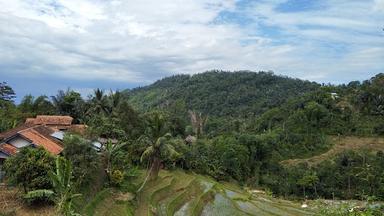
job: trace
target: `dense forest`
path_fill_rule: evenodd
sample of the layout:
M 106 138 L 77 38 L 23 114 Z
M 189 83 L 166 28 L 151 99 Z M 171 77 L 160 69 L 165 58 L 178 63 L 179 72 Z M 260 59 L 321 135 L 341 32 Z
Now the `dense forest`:
M 275 75 L 270 72 L 230 72 L 212 71 L 191 76 L 187 75 L 178 75 L 160 80 L 149 86 L 120 92 L 105 92 L 97 88 L 87 100 L 74 90 L 59 91 L 54 97 L 26 95 L 18 105 L 13 102 L 15 94 L 10 86 L 0 82 L 0 132 L 13 128 L 22 123 L 25 119 L 39 114 L 70 115 L 78 122 L 88 125 L 87 134 L 83 137 L 76 135 L 66 137 L 63 156 L 73 164 L 77 190 L 84 193 L 84 188 L 92 186 L 95 191 L 95 181 L 101 181 L 95 174 L 100 167 L 107 167 L 106 182 L 116 186 L 124 187 L 122 179 L 131 179 L 137 167 L 146 168 L 150 164 L 151 178 L 155 178 L 160 168 L 171 169 L 183 169 L 210 176 L 218 180 L 236 182 L 241 185 L 264 189 L 279 197 L 292 198 L 363 199 L 384 200 L 384 152 L 367 148 L 340 152 L 313 165 L 305 162 L 293 164 L 283 162 L 290 159 L 308 158 L 327 152 L 336 144 L 331 140 L 347 137 L 384 137 L 384 73 L 362 82 L 356 81 L 340 85 L 325 85 Z M 90 141 L 99 137 L 119 140 L 119 146 L 115 149 L 110 145 L 100 157 L 90 146 Z M 19 178 L 24 173 L 12 172 L 23 158 L 15 157 L 8 163 L 9 179 L 16 184 L 25 184 L 26 179 Z M 45 178 L 26 187 L 26 191 L 52 187 Z M 26 150 L 20 154 L 34 155 L 36 161 L 46 156 L 54 164 L 53 158 Z M 38 167 L 42 172 L 36 174 L 47 173 L 51 167 Z
M 273 75 L 273 72 L 258 72 L 258 73 L 246 71 L 231 72 L 217 71 L 211 71 L 194 75 L 176 75 L 162 79 L 149 86 L 124 91 L 123 93 L 129 96 L 130 103 L 136 108 L 140 110 L 150 110 L 156 107 L 167 107 L 178 102 L 184 103 L 186 109 L 193 110 L 197 110 L 207 115 L 213 116 L 238 117 L 253 117 L 258 115 L 273 107 L 280 105 L 290 98 L 305 94 L 310 91 L 317 89 L 320 85 L 313 82 L 306 81 Z

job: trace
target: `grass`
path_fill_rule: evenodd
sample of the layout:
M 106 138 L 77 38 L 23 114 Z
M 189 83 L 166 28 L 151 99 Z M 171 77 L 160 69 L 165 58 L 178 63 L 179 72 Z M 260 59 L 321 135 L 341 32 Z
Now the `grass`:
M 384 138 L 374 137 L 356 137 L 350 136 L 344 137 L 340 137 L 332 136 L 331 141 L 334 145 L 330 150 L 322 154 L 314 156 L 309 158 L 303 159 L 292 159 L 281 161 L 281 165 L 292 166 L 302 163 L 306 163 L 310 166 L 316 165 L 323 161 L 331 158 L 338 154 L 348 150 L 356 150 L 365 149 L 372 152 L 384 151 Z
M 94 215 L 97 207 L 109 196 L 111 196 L 111 190 L 112 189 L 108 188 L 106 189 L 105 189 L 96 194 L 95 198 L 84 208 L 83 214 L 88 215 Z
M 32 216 L 36 215 L 47 216 L 51 216 L 55 215 L 55 210 L 54 206 L 50 205 L 46 205 L 30 206 L 25 203 L 21 198 L 22 194 L 20 191 L 15 188 L 2 186 L 0 184 L 0 216 L 10 216 L 19 215 Z

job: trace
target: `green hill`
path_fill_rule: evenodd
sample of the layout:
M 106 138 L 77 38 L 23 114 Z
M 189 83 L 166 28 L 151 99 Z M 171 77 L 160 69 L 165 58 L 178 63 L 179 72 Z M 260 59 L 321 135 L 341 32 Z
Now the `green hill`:
M 298 96 L 319 88 L 319 84 L 307 81 L 274 75 L 272 72 L 258 72 L 258 73 L 246 71 L 233 72 L 212 71 L 193 75 L 177 75 L 162 79 L 148 86 L 124 91 L 129 97 L 131 104 L 139 110 L 146 111 L 155 108 L 166 108 L 177 102 L 185 103 L 187 109 L 200 111 L 211 116 L 227 116 L 246 117 L 260 114 L 272 107 L 280 105 L 290 98 Z

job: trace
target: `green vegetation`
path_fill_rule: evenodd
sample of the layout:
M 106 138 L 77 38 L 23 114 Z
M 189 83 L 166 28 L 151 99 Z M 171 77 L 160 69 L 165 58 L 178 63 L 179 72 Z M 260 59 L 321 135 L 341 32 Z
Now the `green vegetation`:
M 10 184 L 18 185 L 22 187 L 25 193 L 26 193 L 32 190 L 43 189 L 48 189 L 52 188 L 52 184 L 48 174 L 53 169 L 54 163 L 54 157 L 47 152 L 43 149 L 39 148 L 24 148 L 16 155 L 6 160 L 4 168 L 7 177 Z
M 338 209 L 328 209 L 322 206 L 304 211 L 295 204 L 271 196 L 295 200 L 320 199 L 355 199 L 379 205 L 384 198 L 384 73 L 363 82 L 356 81 L 338 86 L 318 84 L 274 75 L 268 72 L 241 72 L 235 73 L 212 71 L 192 76 L 181 75 L 163 79 L 149 86 L 128 91 L 106 93 L 98 88 L 86 101 L 74 90 L 60 91 L 50 100 L 44 96 L 38 97 L 26 96 L 18 106 L 11 101 L 15 93 L 3 82 L 0 89 L 0 132 L 14 127 L 29 117 L 39 114 L 72 115 L 77 123 L 84 123 L 88 125 L 86 133 L 81 135 L 67 134 L 64 139 L 64 150 L 62 155 L 73 165 L 71 194 L 80 193 L 84 196 L 72 199 L 72 210 L 87 215 L 204 215 L 229 213 L 233 215 L 305 215 L 314 213 L 329 214 Z M 26 148 L 6 161 L 8 183 L 24 187 L 25 191 L 53 188 L 47 175 L 52 166 L 40 163 L 42 159 L 52 163 L 54 158 L 41 150 Z M 262 189 L 269 195 L 256 195 L 243 191 L 244 187 Z M 108 140 L 98 153 L 91 143 L 99 138 Z M 45 190 L 28 194 L 28 198 L 51 196 Z M 359 214 L 376 215 L 379 210 L 368 208 L 359 210 Z

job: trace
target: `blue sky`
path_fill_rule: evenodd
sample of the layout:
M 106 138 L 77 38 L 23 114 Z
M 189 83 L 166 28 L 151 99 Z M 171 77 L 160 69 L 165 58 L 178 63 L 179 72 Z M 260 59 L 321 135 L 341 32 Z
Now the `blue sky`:
M 107 89 L 122 89 L 145 85 L 164 77 L 175 74 L 193 74 L 213 69 L 232 70 L 273 71 L 278 74 L 325 83 L 344 83 L 353 80 L 364 80 L 384 71 L 384 0 L 130 0 L 0 0 L 0 81 L 7 81 L 15 90 L 19 97 L 28 93 L 52 95 L 59 89 L 72 88 L 87 96 L 96 87 Z

